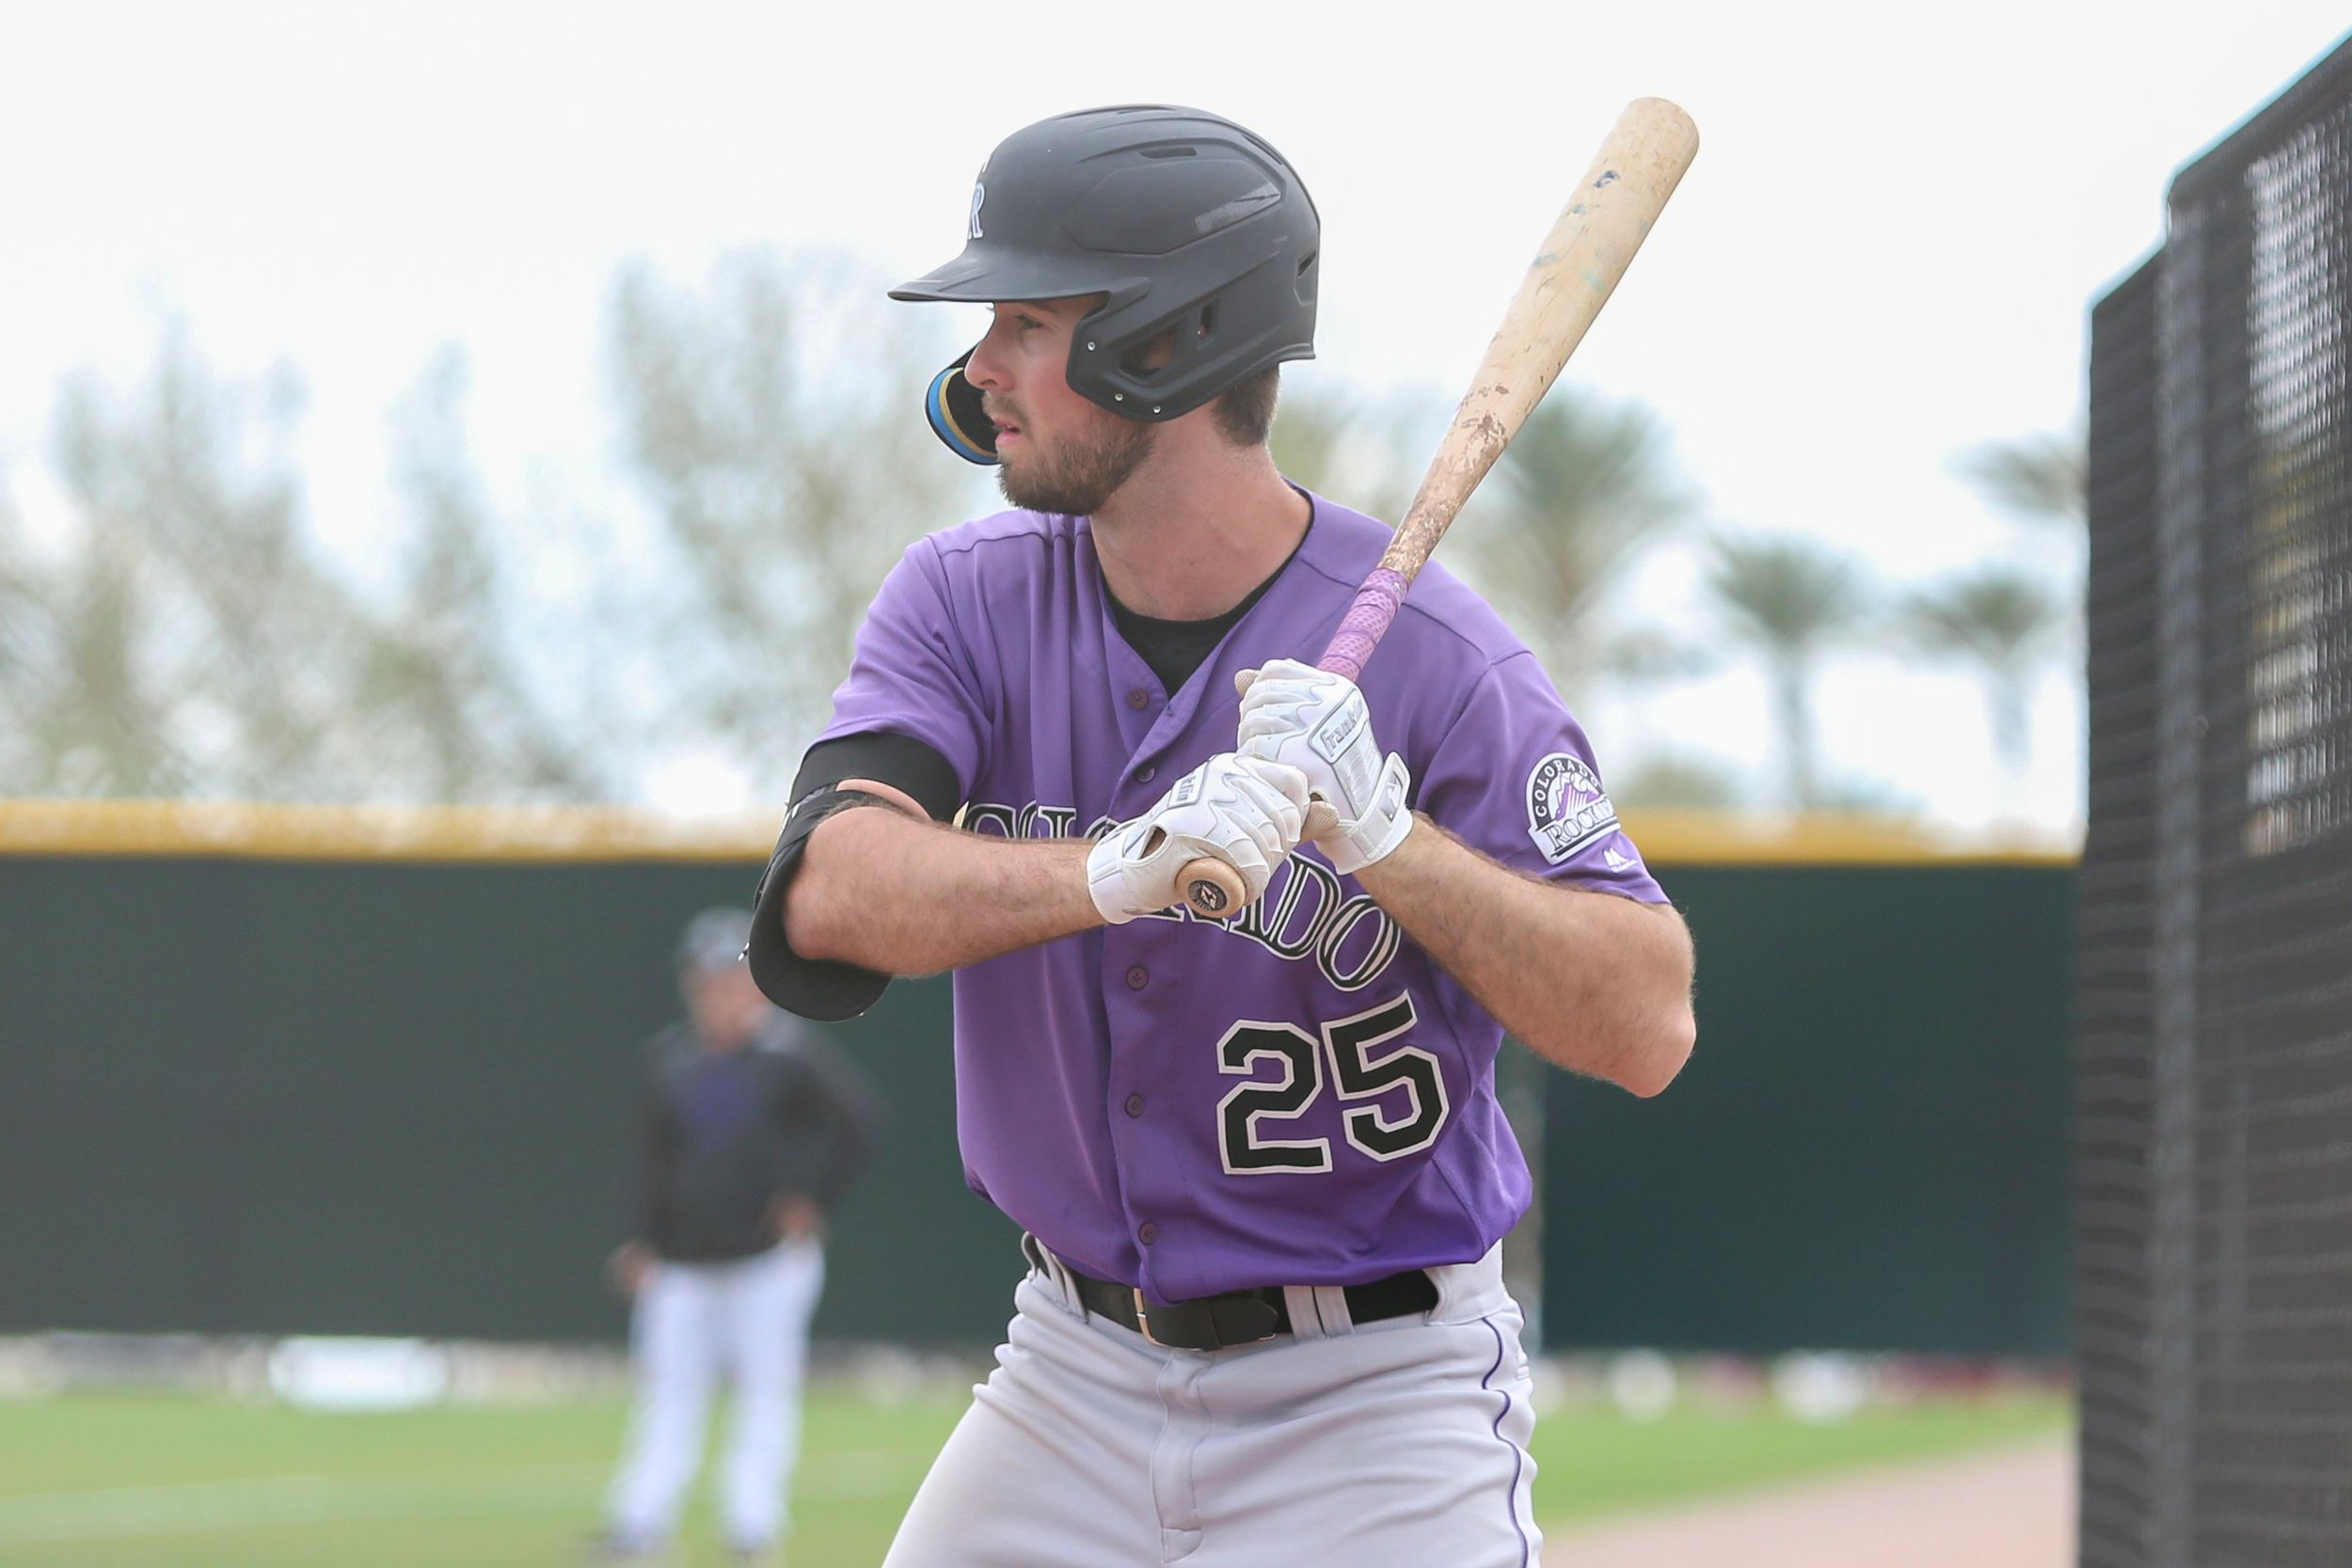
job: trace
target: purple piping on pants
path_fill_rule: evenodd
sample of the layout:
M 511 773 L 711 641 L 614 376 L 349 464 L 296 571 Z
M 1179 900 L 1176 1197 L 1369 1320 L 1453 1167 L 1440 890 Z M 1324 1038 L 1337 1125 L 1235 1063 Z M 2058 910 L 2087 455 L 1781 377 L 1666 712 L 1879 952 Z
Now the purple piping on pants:
M 1518 1522 L 1516 1500 L 1524 1457 L 1518 1446 L 1503 1436 L 1500 1431 L 1502 1420 L 1509 1415 L 1512 1404 L 1511 1397 L 1507 1392 L 1493 1389 L 1493 1378 L 1500 1370 L 1505 1355 L 1505 1340 L 1489 1318 L 1483 1318 L 1479 1321 L 1494 1335 L 1497 1346 L 1496 1359 L 1482 1383 L 1482 1388 L 1502 1393 L 1502 1404 L 1491 1428 L 1499 1441 L 1505 1443 L 1512 1450 L 1514 1465 L 1512 1481 L 1506 1498 L 1515 1530 L 1518 1535 L 1521 1546 L 1520 1568 L 1527 1568 L 1530 1547 L 1525 1531 Z

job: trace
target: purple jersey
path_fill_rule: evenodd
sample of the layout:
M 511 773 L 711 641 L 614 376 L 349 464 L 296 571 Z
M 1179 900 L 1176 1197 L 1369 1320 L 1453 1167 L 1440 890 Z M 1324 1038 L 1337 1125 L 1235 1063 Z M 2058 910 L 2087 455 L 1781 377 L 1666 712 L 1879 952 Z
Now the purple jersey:
M 1180 910 L 1069 937 L 961 969 L 953 978 L 959 1136 L 972 1187 L 1078 1268 L 1168 1301 L 1244 1287 L 1359 1283 L 1404 1269 L 1477 1260 L 1515 1223 L 1530 1196 L 1527 1167 L 1492 1090 L 1501 1025 L 1361 892 L 1307 845 L 1278 867 L 1263 899 L 1228 926 Z M 929 743 L 956 769 L 968 831 L 1021 837 L 1089 836 L 1147 810 L 1186 771 L 1235 744 L 1234 673 L 1279 657 L 1315 658 L 1391 536 L 1385 525 L 1314 497 L 1311 527 L 1275 581 L 1172 698 L 1114 627 L 1085 518 L 1011 511 L 932 534 L 911 546 L 875 598 L 823 738 L 893 731 Z M 1435 564 L 1422 573 L 1360 681 L 1380 745 L 1405 756 L 1419 809 L 1505 866 L 1653 903 L 1665 899 L 1617 823 L 1582 733 L 1531 654 L 1478 596 Z

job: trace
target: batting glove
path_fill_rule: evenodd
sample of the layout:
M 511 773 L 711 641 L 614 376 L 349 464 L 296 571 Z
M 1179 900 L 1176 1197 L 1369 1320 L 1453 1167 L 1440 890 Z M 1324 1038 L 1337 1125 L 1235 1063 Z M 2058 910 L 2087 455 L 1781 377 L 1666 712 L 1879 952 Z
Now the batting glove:
M 1201 858 L 1219 860 L 1238 871 L 1245 884 L 1244 905 L 1262 895 L 1273 870 L 1299 841 L 1307 804 L 1308 780 L 1298 768 L 1282 764 L 1222 753 L 1184 776 L 1150 811 L 1111 830 L 1089 853 L 1089 895 L 1106 922 L 1115 925 L 1170 907 L 1183 899 L 1178 879 L 1185 864 Z
M 1373 735 L 1365 698 L 1353 680 L 1285 658 L 1235 676 L 1242 696 L 1237 750 L 1241 756 L 1291 766 L 1306 774 L 1311 798 L 1329 808 L 1309 816 L 1306 831 L 1340 873 L 1352 874 L 1393 852 L 1412 830 L 1414 818 L 1406 803 L 1410 777 L 1401 755 L 1391 752 L 1384 760 Z

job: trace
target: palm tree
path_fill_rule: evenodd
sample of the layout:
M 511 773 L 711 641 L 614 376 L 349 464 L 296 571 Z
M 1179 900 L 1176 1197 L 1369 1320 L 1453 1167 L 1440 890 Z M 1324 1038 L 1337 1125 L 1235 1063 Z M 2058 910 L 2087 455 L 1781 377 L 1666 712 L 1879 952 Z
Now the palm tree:
M 1861 569 L 1852 560 L 1820 544 L 1798 538 L 1745 539 L 1724 536 L 1712 541 L 1703 580 L 1707 595 L 1729 637 L 1762 657 L 1772 695 L 1773 716 L 1785 769 L 1785 794 L 1797 809 L 1812 809 L 1823 804 L 1810 698 L 1811 684 L 1820 654 L 1853 631 L 1866 618 L 1870 598 Z
M 1605 404 L 1557 388 L 1515 438 L 1445 544 L 1447 564 L 1480 590 L 1528 644 L 1558 685 L 1572 694 L 1599 673 L 1652 674 L 1678 662 L 1655 646 L 1601 625 L 1602 598 L 1640 550 L 1666 534 L 1691 512 L 1692 499 L 1671 467 L 1668 431 L 1645 408 Z M 1444 415 L 1428 400 L 1410 396 L 1368 404 L 1310 394 L 1283 400 L 1271 445 L 1280 470 L 1303 484 L 1394 522 L 1407 506 Z
M 1899 623 L 1923 654 L 1965 662 L 1984 680 L 1996 758 L 2002 773 L 2005 808 L 2013 811 L 2018 805 L 2030 759 L 2027 711 L 2032 684 L 2040 667 L 2060 642 L 2070 619 L 2065 599 L 2040 577 L 2023 569 L 1991 565 L 1945 579 L 1910 594 L 1898 610 Z
M 1605 623 L 1605 594 L 1623 580 L 1636 556 L 1681 525 L 1692 509 L 1692 496 L 1671 466 L 1670 433 L 1649 411 L 1637 405 L 1613 405 L 1557 392 L 1529 419 L 1499 465 L 1500 504 L 1466 533 L 1459 553 L 1466 567 L 1565 690 L 1581 691 L 1598 674 L 1632 673 L 1654 659 L 1655 648 Z
M 1915 595 L 1904 617 L 1917 647 L 1928 654 L 1960 657 L 1974 664 L 1985 680 L 2006 811 L 2018 809 L 2029 760 L 2026 710 L 2033 681 L 2043 663 L 2071 657 L 2079 687 L 2088 503 L 2087 440 L 2079 427 L 2065 434 L 2045 433 L 1982 444 L 1963 454 L 1959 470 L 1994 507 L 2035 528 L 2036 537 L 2019 540 L 2042 570 L 1984 568 L 1972 576 L 1955 578 Z M 2051 531 L 2060 532 L 2053 557 Z
M 2080 435 L 2042 434 L 1983 443 L 1963 453 L 1958 464 L 1961 474 L 1998 508 L 2029 521 L 2081 526 L 2087 515 L 2087 454 Z

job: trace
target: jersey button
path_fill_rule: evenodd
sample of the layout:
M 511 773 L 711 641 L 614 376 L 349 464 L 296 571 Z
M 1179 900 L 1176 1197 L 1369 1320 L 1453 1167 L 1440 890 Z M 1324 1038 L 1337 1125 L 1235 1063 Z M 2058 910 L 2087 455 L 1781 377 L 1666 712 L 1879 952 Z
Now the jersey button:
M 1145 1098 L 1138 1093 L 1128 1095 L 1124 1102 L 1125 1113 L 1132 1117 L 1140 1117 L 1145 1106 Z
M 1156 766 L 1148 765 L 1138 769 L 1135 776 L 1137 783 L 1148 784 L 1156 776 Z
M 1150 701 L 1150 693 L 1146 689 L 1137 688 L 1130 689 L 1125 698 L 1130 708 L 1139 710 L 1147 706 Z
M 1160 1229 L 1153 1222 L 1144 1222 L 1137 1230 L 1138 1241 L 1143 1244 L 1149 1246 L 1155 1243 Z
M 1130 968 L 1125 974 L 1125 981 L 1131 990 L 1140 990 L 1148 984 L 1149 976 L 1148 971 L 1145 967 L 1138 965 Z

